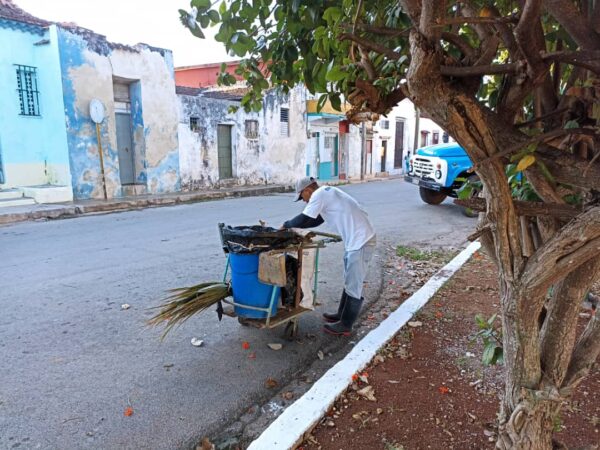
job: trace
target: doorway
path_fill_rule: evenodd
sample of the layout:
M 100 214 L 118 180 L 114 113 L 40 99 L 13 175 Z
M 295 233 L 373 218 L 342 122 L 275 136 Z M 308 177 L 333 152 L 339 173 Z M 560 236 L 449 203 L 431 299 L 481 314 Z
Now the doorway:
M 396 123 L 395 135 L 394 152 L 394 168 L 397 169 L 402 168 L 403 155 L 404 147 L 404 120 L 397 120 Z
M 218 149 L 218 163 L 219 179 L 228 179 L 233 177 L 232 162 L 232 126 L 228 125 L 218 125 L 217 133 Z
M 380 171 L 382 172 L 386 172 L 386 167 L 387 151 L 388 141 L 383 139 L 382 143 L 381 162 L 381 166 Z
M 134 155 L 131 128 L 131 114 L 124 112 L 116 112 L 116 126 L 117 142 L 119 165 L 120 179 L 122 185 L 128 185 L 135 184 L 135 172 Z

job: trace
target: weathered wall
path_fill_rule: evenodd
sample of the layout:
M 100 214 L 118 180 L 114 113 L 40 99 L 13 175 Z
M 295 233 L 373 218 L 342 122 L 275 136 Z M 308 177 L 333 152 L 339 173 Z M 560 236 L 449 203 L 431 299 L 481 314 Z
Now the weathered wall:
M 114 79 L 130 83 L 133 146 L 135 151 L 135 183 L 146 186 L 149 193 L 173 192 L 179 190 L 179 166 L 177 132 L 177 99 L 175 93 L 172 56 L 169 51 L 139 45 L 134 48 L 111 44 L 101 37 L 92 33 L 79 32 L 58 27 L 64 99 L 73 189 L 75 198 L 99 198 L 103 197 L 98 148 L 95 125 L 89 117 L 89 102 L 96 97 L 105 105 L 106 117 L 100 127 L 106 182 L 108 197 L 118 197 L 122 195 L 117 145 L 113 83 Z
M 278 98 L 276 92 L 270 92 L 266 95 L 263 109 L 258 113 L 245 113 L 241 108 L 234 113 L 227 112 L 230 106 L 238 106 L 240 102 L 210 97 L 210 93 L 195 95 L 179 95 L 179 155 L 182 189 L 189 190 L 233 184 L 258 184 L 273 183 L 290 184 L 298 177 L 304 175 L 304 156 L 306 140 L 305 104 L 302 91 L 297 89 L 292 92 L 288 99 Z M 218 168 L 218 148 L 217 135 L 218 125 L 230 125 L 232 133 L 232 160 L 233 178 L 228 180 L 220 180 Z M 285 137 L 280 135 L 280 109 L 282 105 L 289 106 L 289 136 Z M 245 134 L 245 120 L 258 120 L 258 139 L 247 138 Z M 190 128 L 190 117 L 198 117 L 198 130 L 193 132 Z
M 4 183 L 0 187 L 14 187 L 46 184 L 70 186 L 70 172 L 61 85 L 60 67 L 58 57 L 58 41 L 55 26 L 47 29 L 6 21 L 0 24 L 0 69 L 0 148 L 4 177 Z M 15 64 L 36 67 L 39 93 L 40 116 L 21 116 L 20 111 Z

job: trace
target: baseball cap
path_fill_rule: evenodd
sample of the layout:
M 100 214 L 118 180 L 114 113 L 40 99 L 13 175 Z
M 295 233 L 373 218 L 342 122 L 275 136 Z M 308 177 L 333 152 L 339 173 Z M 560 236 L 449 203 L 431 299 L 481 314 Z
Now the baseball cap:
M 296 200 L 294 201 L 298 201 L 302 199 L 300 194 L 304 189 L 313 184 L 317 182 L 316 181 L 313 177 L 305 177 L 298 180 L 297 179 L 296 185 L 296 189 L 295 191 L 298 195 Z

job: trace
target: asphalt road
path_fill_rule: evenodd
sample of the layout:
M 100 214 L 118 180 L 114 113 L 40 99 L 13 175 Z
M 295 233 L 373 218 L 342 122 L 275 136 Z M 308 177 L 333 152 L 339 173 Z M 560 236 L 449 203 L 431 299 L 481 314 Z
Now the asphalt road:
M 220 323 L 212 310 L 193 318 L 159 343 L 160 329 L 147 329 L 144 324 L 167 289 L 221 278 L 225 263 L 216 228 L 218 221 L 233 225 L 256 224 L 259 218 L 275 226 L 302 210 L 289 193 L 272 196 L 235 199 L 77 218 L 59 221 L 23 223 L 0 228 L 0 449 L 171 449 L 184 447 L 218 429 L 253 403 L 272 395 L 263 385 L 269 376 L 283 383 L 315 358 L 318 348 L 330 338 L 321 334 L 321 308 L 300 318 L 301 333 L 313 333 L 318 337 L 310 346 L 283 341 L 280 329 L 265 331 L 240 326 L 235 319 L 226 317 Z M 378 259 L 391 245 L 416 243 L 462 246 L 475 223 L 448 201 L 436 207 L 421 203 L 416 188 L 398 179 L 342 187 L 365 206 L 378 232 Z M 337 301 L 341 288 L 341 244 L 323 249 L 320 270 L 319 297 L 326 307 Z M 376 259 L 371 271 L 368 295 L 372 301 L 381 270 Z M 284 343 L 283 351 L 273 351 L 266 346 L 271 342 Z M 198 348 L 189 343 L 193 337 L 204 339 L 205 345 Z M 130 405 L 135 413 L 127 418 L 123 412 Z M 242 341 L 250 342 L 250 350 L 242 350 Z M 256 351 L 256 359 L 248 359 L 248 351 Z M 126 303 L 132 306 L 125 311 L 120 306 Z

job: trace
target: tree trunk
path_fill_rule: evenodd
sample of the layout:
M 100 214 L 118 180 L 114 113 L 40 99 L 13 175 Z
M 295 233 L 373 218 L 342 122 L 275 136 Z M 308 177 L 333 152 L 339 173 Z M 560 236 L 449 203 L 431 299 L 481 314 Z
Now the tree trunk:
M 545 450 L 552 449 L 553 418 L 557 413 L 549 401 L 536 402 L 526 398 L 517 399 L 509 398 L 507 393 L 502 404 L 496 449 L 501 450 Z

